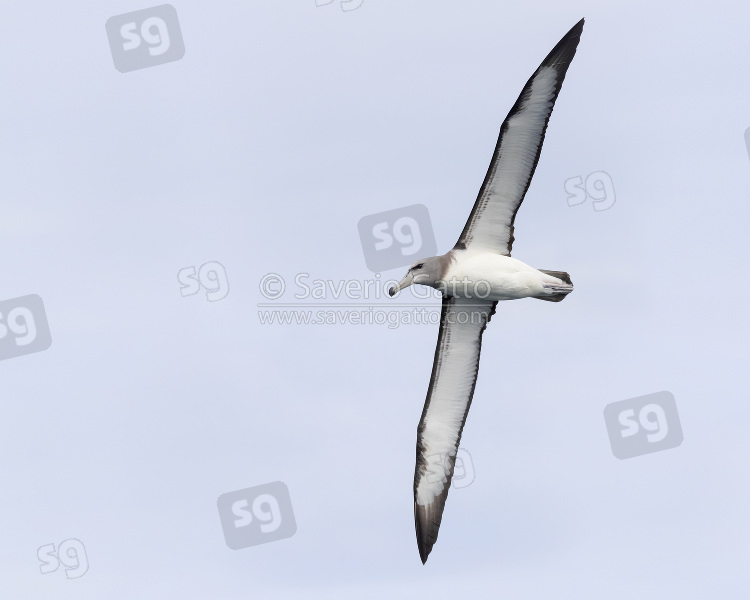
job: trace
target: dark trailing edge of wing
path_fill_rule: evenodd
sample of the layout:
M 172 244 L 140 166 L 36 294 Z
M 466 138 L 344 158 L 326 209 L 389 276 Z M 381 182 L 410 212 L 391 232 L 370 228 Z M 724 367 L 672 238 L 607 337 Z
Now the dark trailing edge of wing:
M 511 109 L 501 127 L 497 143 L 486 175 L 470 215 L 454 249 L 466 249 L 467 241 L 470 237 L 474 219 L 479 210 L 494 167 L 497 161 L 502 158 L 502 147 L 504 135 L 508 128 L 508 120 L 522 109 L 525 101 L 529 98 L 533 82 L 541 69 L 545 67 L 556 67 L 558 75 L 552 105 L 545 121 L 532 166 L 530 170 L 522 193 L 514 210 L 510 225 L 510 237 L 508 243 L 507 253 L 509 257 L 514 239 L 514 223 L 516 214 L 526 194 L 538 162 L 550 117 L 568 68 L 575 54 L 584 25 L 585 19 L 581 19 L 560 41 L 547 56 L 527 82 L 517 100 Z

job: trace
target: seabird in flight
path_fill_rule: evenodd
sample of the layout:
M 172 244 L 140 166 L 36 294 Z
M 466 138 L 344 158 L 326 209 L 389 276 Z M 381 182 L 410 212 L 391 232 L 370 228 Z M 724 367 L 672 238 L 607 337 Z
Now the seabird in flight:
M 575 54 L 584 24 L 583 18 L 558 43 L 527 82 L 502 125 L 492 160 L 468 220 L 454 248 L 444 255 L 423 259 L 414 263 L 400 282 L 388 291 L 391 296 L 413 284 L 431 286 L 441 291 L 443 297 L 439 335 L 426 400 L 418 428 L 414 485 L 414 508 L 417 543 L 421 560 L 425 563 L 436 541 L 454 469 L 456 454 L 476 384 L 483 333 L 499 301 L 531 297 L 557 303 L 574 290 L 570 276 L 564 272 L 535 269 L 510 256 L 514 237 L 514 221 L 537 166 L 549 119 L 568 68 Z

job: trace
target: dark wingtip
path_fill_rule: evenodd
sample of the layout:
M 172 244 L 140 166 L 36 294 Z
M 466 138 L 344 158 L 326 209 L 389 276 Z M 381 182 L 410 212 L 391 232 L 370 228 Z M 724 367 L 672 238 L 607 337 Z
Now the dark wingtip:
M 585 18 L 583 18 L 577 23 L 576 23 L 566 35 L 565 37 L 580 37 L 581 33 L 582 33 L 585 22 Z
M 433 546 L 430 544 L 428 545 L 422 537 L 418 534 L 417 540 L 419 553 L 422 564 L 426 564 L 428 558 Z
M 438 515 L 437 522 L 426 514 L 426 507 L 419 507 L 415 501 L 414 505 L 415 513 L 415 524 L 416 536 L 419 554 L 423 565 L 425 564 L 437 539 L 437 533 L 440 525 L 441 515 Z M 440 512 L 443 512 L 441 507 Z M 431 528 L 428 523 L 432 526 Z
M 576 35 L 580 35 L 583 29 L 585 22 L 585 18 L 582 18 L 581 20 L 574 25 L 566 35 L 565 37 L 568 37 L 572 35 L 570 34 Z
M 583 30 L 585 19 L 582 19 L 569 30 L 547 56 L 540 66 L 555 66 L 562 69 L 563 75 L 574 56 Z

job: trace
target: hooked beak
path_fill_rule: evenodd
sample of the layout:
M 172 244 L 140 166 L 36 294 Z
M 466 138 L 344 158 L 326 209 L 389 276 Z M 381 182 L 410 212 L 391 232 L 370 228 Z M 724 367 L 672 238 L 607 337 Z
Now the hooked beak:
M 390 287 L 389 294 L 392 298 L 396 293 L 405 288 L 413 284 L 413 275 L 409 272 L 406 276 L 393 287 Z

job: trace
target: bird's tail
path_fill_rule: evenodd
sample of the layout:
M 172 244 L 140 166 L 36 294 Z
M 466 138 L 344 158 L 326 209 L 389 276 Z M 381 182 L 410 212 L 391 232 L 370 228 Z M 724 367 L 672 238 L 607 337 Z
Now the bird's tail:
M 573 291 L 573 285 L 569 274 L 565 272 L 542 270 L 538 270 L 545 274 L 557 278 L 565 283 L 561 285 L 553 282 L 543 284 L 547 293 L 533 297 L 542 300 L 556 302 L 562 301 L 567 295 Z

